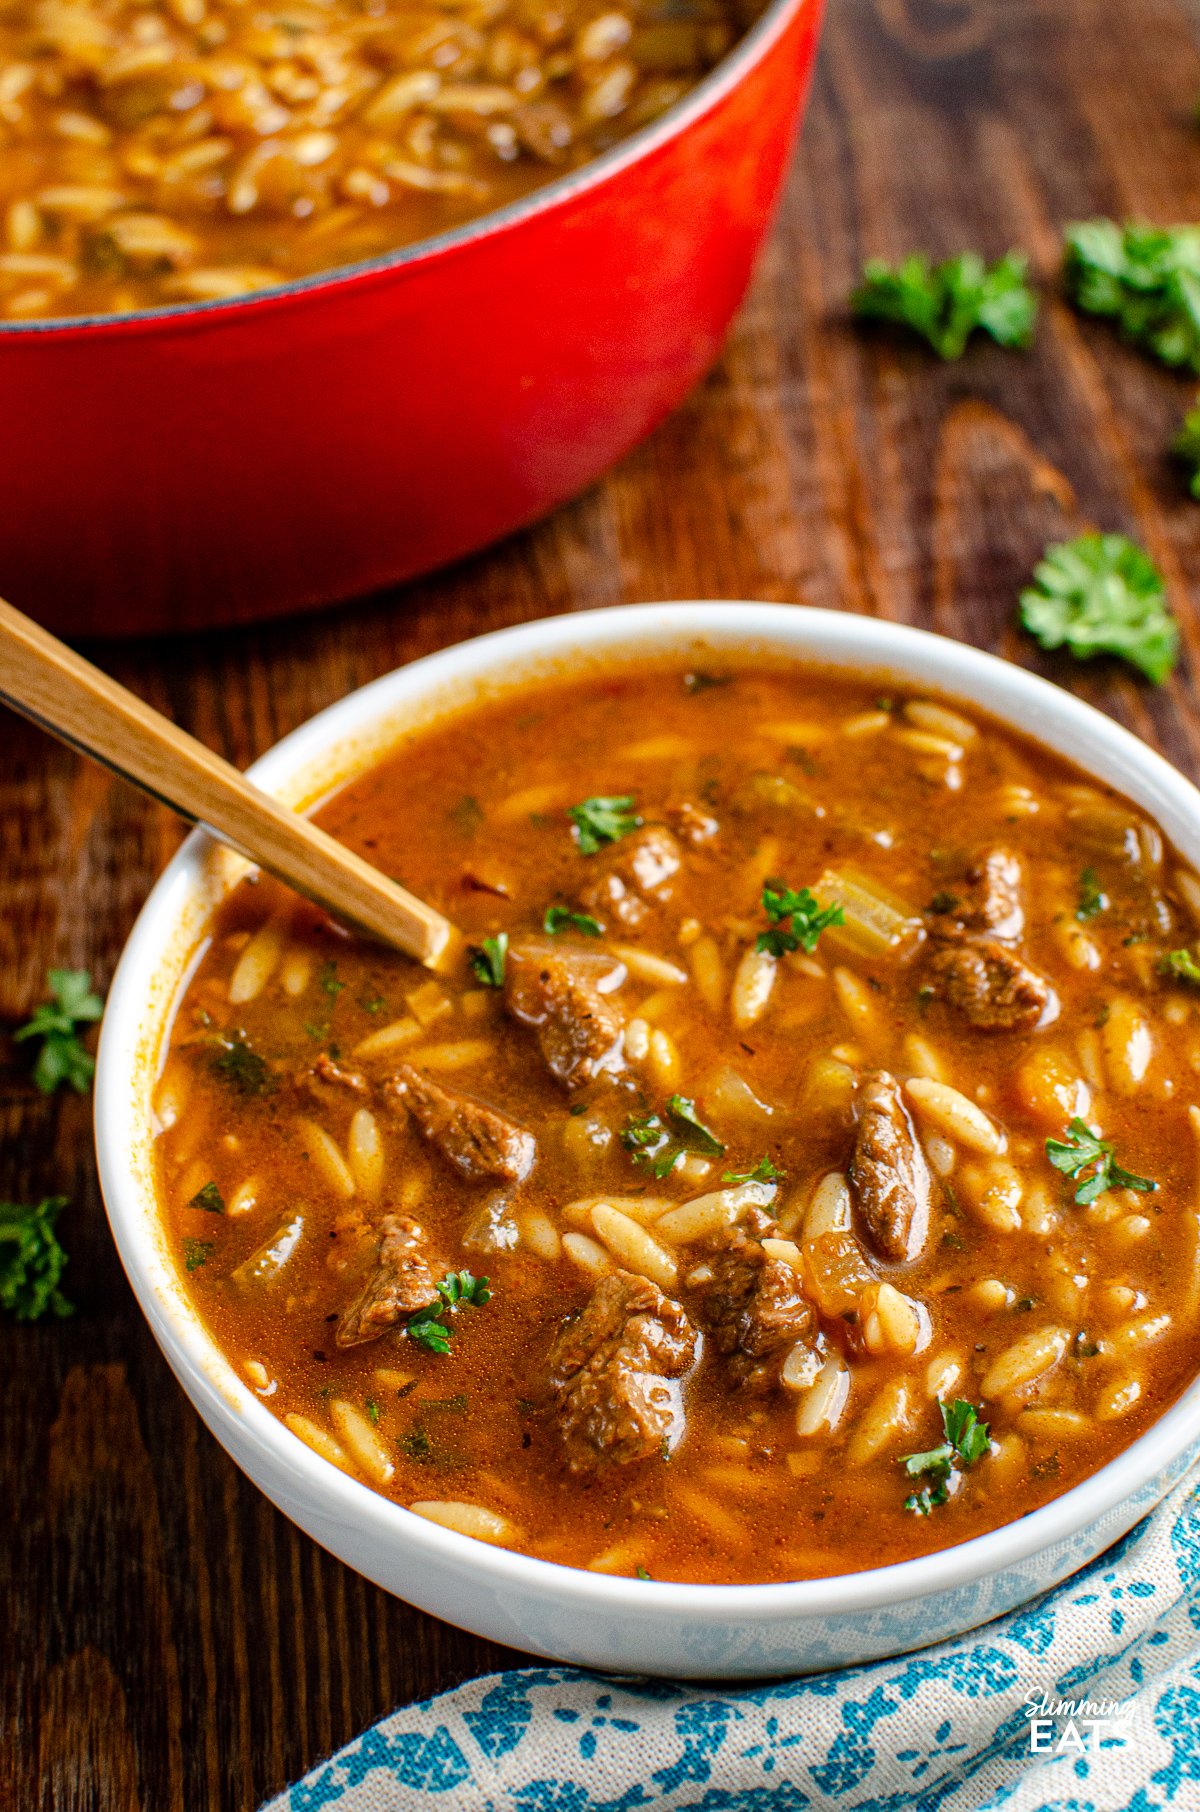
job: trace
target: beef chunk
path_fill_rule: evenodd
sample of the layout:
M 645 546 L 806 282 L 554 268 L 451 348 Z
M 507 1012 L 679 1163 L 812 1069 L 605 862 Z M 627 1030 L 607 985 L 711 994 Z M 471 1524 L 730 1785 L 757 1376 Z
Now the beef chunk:
M 790 1264 L 766 1253 L 760 1241 L 776 1232 L 773 1221 L 758 1211 L 751 1211 L 742 1225 L 726 1230 L 711 1264 L 712 1280 L 705 1285 L 701 1318 L 718 1351 L 727 1357 L 729 1373 L 735 1384 L 756 1394 L 776 1385 L 784 1358 L 798 1342 L 812 1343 L 818 1334 L 815 1315 L 802 1290 L 800 1277 Z
M 930 1214 L 931 1182 L 926 1161 L 901 1096 L 899 1085 L 889 1073 L 882 1071 L 865 1074 L 859 1088 L 857 1106 L 857 1134 L 849 1175 L 859 1213 L 875 1248 L 886 1259 L 896 1264 L 919 1257 L 927 1238 Z
M 994 848 L 981 853 L 966 872 L 958 890 L 953 890 L 954 904 L 947 913 L 930 913 L 927 922 L 931 937 L 942 938 L 976 935 L 990 936 L 1008 942 L 1020 940 L 1024 930 L 1021 864 L 1015 854 L 1003 848 Z
M 437 1297 L 430 1268 L 422 1250 L 426 1235 L 419 1224 L 408 1217 L 392 1214 L 382 1220 L 376 1262 L 361 1295 L 343 1314 L 336 1331 L 336 1344 L 345 1349 L 377 1338 L 400 1321 L 435 1301 Z
M 645 921 L 654 905 L 662 902 L 668 884 L 681 864 L 681 851 L 676 838 L 664 825 L 649 825 L 623 841 L 603 872 L 579 896 L 581 906 L 606 924 L 617 923 L 628 930 L 634 930 Z
M 624 966 L 592 953 L 575 952 L 535 940 L 509 947 L 505 981 L 505 1001 L 510 1012 L 521 1023 L 535 1029 L 542 1055 L 552 1075 L 569 1089 L 581 1088 L 603 1072 L 623 1068 L 623 1014 L 606 995 L 625 978 Z
M 682 1308 L 645 1278 L 620 1271 L 600 1279 L 582 1313 L 559 1329 L 549 1355 L 550 1388 L 569 1468 L 575 1474 L 611 1463 L 627 1464 L 662 1454 L 680 1425 L 681 1409 L 668 1380 L 680 1377 L 694 1361 L 696 1334 Z
M 973 1026 L 989 1031 L 1028 1031 L 1052 1017 L 1058 1003 L 1049 982 L 998 939 L 977 939 L 945 943 L 933 953 L 929 967 L 934 986 Z
M 517 1182 L 527 1175 L 537 1154 L 534 1136 L 479 1100 L 447 1090 L 412 1065 L 404 1063 L 384 1082 L 383 1093 L 389 1103 L 401 1103 L 408 1109 L 423 1135 L 469 1180 L 496 1177 Z
M 324 1051 L 297 1078 L 298 1085 L 318 1103 L 327 1103 L 342 1095 L 364 1097 L 370 1090 L 365 1076 L 361 1072 L 337 1061 Z

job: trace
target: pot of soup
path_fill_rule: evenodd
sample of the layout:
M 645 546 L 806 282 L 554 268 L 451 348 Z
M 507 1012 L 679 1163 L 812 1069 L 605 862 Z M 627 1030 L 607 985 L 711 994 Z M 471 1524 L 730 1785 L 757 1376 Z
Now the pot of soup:
M 0 454 L 0 564 L 12 599 L 64 633 L 111 634 L 195 627 L 292 611 L 391 584 L 483 545 L 579 491 L 671 409 L 713 360 L 747 283 L 783 177 L 815 50 L 821 0 L 624 0 L 607 7 L 581 0 L 419 5 L 406 0 L 246 9 L 213 0 L 150 7 L 83 0 L 69 7 L 9 7 L 0 25 L 0 407 L 8 427 Z
M 266 756 L 255 775 L 430 900 L 463 929 L 459 952 L 439 974 L 359 941 L 196 834 L 168 869 L 140 919 L 110 992 L 95 1099 L 102 1184 L 122 1259 L 171 1365 L 219 1440 L 283 1510 L 344 1559 L 401 1596 L 499 1641 L 586 1665 L 690 1675 L 783 1673 L 860 1661 L 948 1637 L 1013 1607 L 1092 1558 L 1162 1495 L 1200 1441 L 1200 1220 L 1195 1209 L 1200 1113 L 1193 1104 L 1200 845 L 1195 791 L 1147 747 L 1071 696 L 974 650 L 903 628 L 790 607 L 646 606 L 537 623 L 431 656 L 342 701 Z

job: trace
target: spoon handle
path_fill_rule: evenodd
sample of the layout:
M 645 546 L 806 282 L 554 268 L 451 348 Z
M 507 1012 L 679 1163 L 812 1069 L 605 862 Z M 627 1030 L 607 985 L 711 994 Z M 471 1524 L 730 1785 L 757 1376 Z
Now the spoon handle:
M 0 699 L 78 750 L 109 767 L 342 920 L 427 965 L 434 966 L 455 933 L 449 921 L 297 813 L 273 799 L 233 767 L 0 598 Z

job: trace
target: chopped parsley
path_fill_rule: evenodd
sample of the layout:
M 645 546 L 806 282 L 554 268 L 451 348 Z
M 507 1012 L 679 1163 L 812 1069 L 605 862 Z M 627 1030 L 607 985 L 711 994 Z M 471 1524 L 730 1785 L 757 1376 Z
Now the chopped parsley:
M 190 1238 L 184 1238 L 181 1245 L 186 1269 L 190 1274 L 205 1264 L 213 1249 L 213 1242 Z
M 330 997 L 331 1001 L 336 1001 L 338 995 L 343 991 L 347 984 L 339 979 L 336 962 L 331 959 L 322 963 L 318 972 L 317 980 L 320 988 Z
M 755 945 L 758 951 L 777 957 L 801 947 L 808 955 L 815 951 L 820 936 L 825 929 L 844 923 L 843 909 L 839 903 L 822 908 L 809 888 L 793 890 L 780 880 L 772 879 L 764 884 L 761 902 L 773 928 L 758 934 Z
M 33 1321 L 48 1313 L 60 1318 L 72 1314 L 75 1308 L 58 1289 L 68 1258 L 55 1233 L 55 1223 L 67 1200 L 63 1197 L 51 1197 L 34 1204 L 0 1203 L 0 1307 L 21 1321 Z
M 276 1078 L 263 1057 L 253 1049 L 243 1034 L 239 1034 L 222 1042 L 212 1062 L 213 1071 L 243 1095 L 253 1096 L 274 1093 Z
M 471 968 L 476 978 L 486 986 L 500 988 L 504 987 L 507 954 L 509 939 L 507 933 L 501 932 L 495 936 L 485 938 L 479 946 L 470 946 L 468 954 Z
M 930 913 L 940 916 L 948 915 L 954 912 L 960 904 L 960 897 L 952 892 L 944 891 L 939 891 L 932 896 L 927 909 Z
M 1045 1148 L 1047 1157 L 1054 1168 L 1078 1181 L 1073 1200 L 1078 1204 L 1088 1206 L 1109 1188 L 1127 1188 L 1139 1192 L 1154 1192 L 1158 1186 L 1156 1182 L 1124 1170 L 1114 1161 L 1114 1142 L 1099 1139 L 1077 1115 L 1070 1121 L 1064 1140 L 1047 1139 Z
M 543 930 L 553 936 L 565 929 L 571 929 L 589 937 L 599 937 L 603 935 L 603 928 L 599 921 L 590 914 L 573 910 L 563 905 L 552 904 L 546 909 L 543 921 Z
M 226 1209 L 225 1201 L 216 1183 L 210 1180 L 191 1198 L 186 1206 L 214 1213 L 224 1214 Z
M 653 1577 L 647 1569 L 639 1563 L 636 1567 L 636 1576 L 639 1580 L 652 1582 Z
M 364 1405 L 367 1416 L 372 1425 L 377 1425 L 380 1419 L 381 1411 L 378 1402 L 372 1398 L 365 1398 Z
M 406 1324 L 407 1338 L 433 1352 L 444 1355 L 450 1351 L 452 1328 L 441 1318 L 447 1314 L 454 1315 L 462 1305 L 484 1306 L 491 1298 L 487 1277 L 475 1278 L 467 1269 L 457 1272 L 448 1272 L 436 1286 L 437 1298 L 409 1317 Z
M 621 839 L 640 827 L 644 820 L 635 812 L 633 795 L 617 796 L 592 796 L 567 809 L 567 815 L 572 821 L 578 849 L 582 855 L 594 855 L 604 846 Z
M 89 971 L 52 969 L 46 974 L 52 1000 L 39 1004 L 28 1023 L 16 1030 L 13 1041 L 42 1040 L 33 1067 L 33 1079 L 40 1092 L 50 1095 L 63 1082 L 80 1094 L 86 1093 L 95 1071 L 95 1060 L 79 1040 L 78 1028 L 101 1019 L 104 1001 L 92 989 Z
M 1069 297 L 1082 311 L 1115 320 L 1124 338 L 1168 366 L 1184 366 L 1200 373 L 1200 227 L 1189 225 L 1162 228 L 1101 218 L 1066 227 L 1064 272 Z
M 675 1093 L 668 1101 L 664 1117 L 652 1112 L 642 1116 L 630 1116 L 619 1139 L 636 1163 L 646 1165 L 657 1179 L 670 1175 L 688 1152 L 724 1156 L 725 1147 L 711 1130 L 698 1118 L 694 1102 Z
M 419 1425 L 400 1438 L 400 1445 L 409 1457 L 423 1462 L 431 1457 L 432 1445 L 429 1434 L 425 1428 Z
M 1171 444 L 1171 451 L 1178 461 L 1189 468 L 1189 489 L 1193 497 L 1200 499 L 1200 402 L 1185 416 Z
M 1190 950 L 1184 948 L 1164 954 L 1157 965 L 1161 973 L 1194 986 L 1200 986 L 1200 964 Z
M 932 1509 L 945 1503 L 963 1470 L 969 1469 L 988 1453 L 990 1448 L 989 1425 L 979 1420 L 975 1407 L 961 1399 L 948 1404 L 938 1399 L 945 1439 L 934 1449 L 904 1457 L 901 1462 L 910 1478 L 927 1477 L 930 1482 L 905 1500 L 904 1508 L 921 1515 L 928 1515 Z
M 1078 899 L 1074 917 L 1080 922 L 1087 922 L 1106 910 L 1110 903 L 1108 896 L 1102 889 L 1097 871 L 1091 867 L 1086 867 L 1080 872 Z
M 1126 660 L 1157 685 L 1164 682 L 1176 662 L 1179 636 L 1160 574 L 1141 547 L 1120 534 L 1085 534 L 1070 542 L 1050 545 L 1034 571 L 1034 584 L 1020 594 L 1021 622 L 1046 650 L 1066 646 L 1075 659 L 1086 660 L 1104 652 Z
M 686 692 L 694 695 L 715 688 L 726 686 L 732 682 L 732 673 L 716 673 L 704 670 L 693 670 L 683 675 L 683 685 Z
M 851 310 L 858 318 L 903 326 L 924 338 L 942 360 L 955 360 L 962 356 L 972 332 L 983 331 L 1004 348 L 1025 349 L 1031 342 L 1038 311 L 1038 298 L 1028 282 L 1028 263 L 1024 256 L 1012 250 L 989 267 L 978 253 L 968 250 L 934 266 L 924 254 L 912 253 L 895 269 L 879 258 L 866 262 L 861 283 L 851 297 Z
M 733 1184 L 738 1184 L 754 1182 L 767 1183 L 780 1180 L 786 1175 L 786 1171 L 775 1164 L 769 1155 L 764 1155 L 752 1169 L 743 1172 L 729 1171 L 723 1173 L 723 1181 Z

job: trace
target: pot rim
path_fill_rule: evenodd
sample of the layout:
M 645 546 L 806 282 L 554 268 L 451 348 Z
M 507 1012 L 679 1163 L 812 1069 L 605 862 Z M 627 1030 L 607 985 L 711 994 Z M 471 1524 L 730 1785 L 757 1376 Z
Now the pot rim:
M 121 313 L 99 313 L 23 321 L 0 321 L 0 340 L 7 336 L 78 337 L 127 334 L 138 331 L 174 331 L 211 320 L 294 305 L 305 298 L 344 287 L 358 287 L 408 267 L 432 263 L 479 241 L 505 232 L 586 194 L 679 136 L 722 101 L 769 52 L 804 7 L 820 13 L 824 0 L 769 0 L 763 12 L 737 44 L 700 82 L 656 119 L 580 167 L 507 204 L 454 227 L 368 259 L 334 267 L 241 296 L 171 304 Z
M 1162 1479 L 1200 1436 L 1200 1376 L 1134 1441 L 1092 1476 L 1018 1520 L 933 1553 L 863 1571 L 808 1580 L 728 1585 L 645 1581 L 589 1572 L 474 1540 L 428 1521 L 338 1470 L 306 1446 L 259 1400 L 203 1325 L 166 1253 L 150 1169 L 136 1160 L 153 1142 L 149 1097 L 174 1005 L 200 952 L 195 936 L 227 882 L 214 886 L 212 841 L 197 829 L 170 862 L 138 916 L 112 981 L 101 1036 L 95 1086 L 95 1129 L 101 1186 L 114 1239 L 136 1297 L 172 1368 L 227 1451 L 254 1450 L 332 1525 L 353 1525 L 374 1549 L 443 1565 L 464 1585 L 511 1591 L 597 1614 L 686 1621 L 690 1629 L 844 1616 L 947 1593 L 1056 1550 Z M 1183 857 L 1200 865 L 1200 792 L 1162 757 L 1092 705 L 1025 669 L 927 631 L 839 612 L 777 604 L 700 601 L 615 607 L 539 620 L 481 636 L 425 656 L 349 694 L 291 732 L 247 771 L 269 790 L 313 803 L 334 777 L 330 756 L 340 754 L 335 784 L 368 766 L 414 727 L 404 712 L 423 705 L 427 722 L 460 708 L 467 699 L 557 670 L 610 666 L 624 654 L 734 650 L 912 684 L 969 706 L 1057 751 L 1130 797 L 1151 814 Z M 182 931 L 190 917 L 191 957 L 184 958 Z

